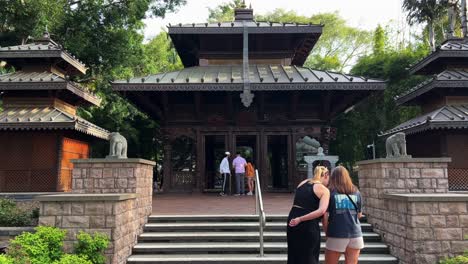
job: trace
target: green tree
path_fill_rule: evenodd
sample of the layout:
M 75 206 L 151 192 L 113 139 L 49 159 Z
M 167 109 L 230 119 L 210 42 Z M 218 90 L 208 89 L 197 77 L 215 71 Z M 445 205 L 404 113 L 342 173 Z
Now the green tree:
M 365 154 L 367 145 L 375 141 L 378 156 L 383 155 L 385 151 L 383 138 L 377 137 L 379 133 L 395 126 L 419 114 L 419 107 L 397 107 L 394 100 L 394 97 L 415 86 L 419 83 L 424 80 L 424 77 L 409 75 L 407 68 L 412 64 L 424 57 L 428 52 L 427 47 L 421 43 L 407 46 L 401 49 L 393 49 L 387 48 L 382 51 L 381 46 L 387 47 L 386 39 L 381 37 L 374 37 L 374 45 L 374 53 L 359 59 L 356 65 L 352 68 L 351 73 L 357 75 L 367 76 L 373 78 L 383 79 L 387 81 L 387 88 L 384 92 L 374 94 L 366 99 L 356 106 L 354 110 L 346 114 L 341 115 L 332 123 L 338 130 L 337 139 L 331 146 L 331 151 L 335 153 L 339 153 L 341 161 L 351 168 L 357 160 L 358 161 L 367 158 Z M 382 36 L 386 35 L 380 27 L 375 30 Z
M 373 53 L 376 55 L 380 55 L 384 53 L 387 39 L 386 34 L 384 30 L 379 24 L 374 33 L 373 46 Z
M 214 8 L 208 8 L 209 12 L 208 22 L 226 22 L 233 21 L 234 17 L 234 9 L 237 7 L 241 7 L 243 3 L 242 0 L 233 0 L 233 1 L 225 3 L 222 4 Z
M 435 50 L 436 44 L 435 27 L 438 22 L 445 16 L 448 4 L 447 0 L 403 0 L 403 8 L 407 13 L 407 20 L 410 25 L 426 23 L 428 32 L 428 41 L 432 49 Z

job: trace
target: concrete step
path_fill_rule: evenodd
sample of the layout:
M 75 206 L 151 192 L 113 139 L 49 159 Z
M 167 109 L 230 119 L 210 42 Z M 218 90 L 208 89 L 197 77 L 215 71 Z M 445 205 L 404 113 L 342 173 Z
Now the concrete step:
M 181 232 L 189 230 L 195 230 L 200 231 L 204 230 L 211 231 L 223 231 L 234 230 L 253 231 L 257 231 L 259 228 L 259 222 L 208 222 L 202 221 L 204 222 L 177 222 L 149 223 L 144 226 L 145 232 L 156 232 L 160 231 L 167 232 L 172 231 L 177 232 Z M 286 221 L 282 222 L 267 222 L 264 231 L 274 231 L 276 230 L 283 231 L 287 229 Z M 364 222 L 361 226 L 363 232 L 372 232 L 372 226 Z
M 232 232 L 220 232 L 206 231 L 207 232 L 190 231 L 186 232 L 145 232 L 139 236 L 138 242 L 163 242 L 161 241 L 170 242 L 189 242 L 193 241 L 214 242 L 259 242 L 259 232 L 238 231 Z M 269 231 L 264 233 L 264 241 L 278 242 L 282 242 L 286 241 L 286 231 Z M 369 232 L 364 232 L 363 235 L 365 242 L 380 242 L 381 238 L 378 234 Z M 322 240 L 325 239 L 323 231 L 322 233 Z
M 247 222 L 258 221 L 258 215 L 150 215 L 147 223 L 161 223 L 168 222 L 172 223 L 177 222 L 198 222 L 202 221 L 207 222 Z M 287 222 L 288 215 L 266 215 L 267 222 Z M 360 219 L 360 223 L 367 223 L 367 219 L 364 217 Z
M 257 255 L 259 254 L 222 254 L 192 255 L 188 254 L 174 255 L 141 255 L 137 254 L 129 257 L 127 263 L 130 264 L 194 264 L 235 264 L 244 263 L 248 264 L 255 263 L 282 264 L 287 264 L 287 256 L 284 254 L 276 255 L 266 255 L 262 258 Z M 382 264 L 397 264 L 398 260 L 394 257 L 384 254 L 362 254 L 359 258 L 359 264 L 373 264 L 377 263 Z M 324 255 L 320 255 L 320 260 L 323 264 L 324 259 Z
M 138 243 L 133 249 L 133 254 L 219 254 L 223 253 L 228 254 L 259 254 L 259 242 L 220 242 L 216 243 L 212 242 L 186 243 L 164 243 Z M 377 242 L 370 242 L 365 244 L 365 248 L 360 252 L 363 254 L 388 254 L 389 252 L 388 248 L 385 244 Z M 275 254 L 283 254 L 287 253 L 287 242 L 268 242 L 264 244 L 264 249 L 266 253 Z M 325 243 L 321 243 L 321 251 L 324 252 L 325 247 Z

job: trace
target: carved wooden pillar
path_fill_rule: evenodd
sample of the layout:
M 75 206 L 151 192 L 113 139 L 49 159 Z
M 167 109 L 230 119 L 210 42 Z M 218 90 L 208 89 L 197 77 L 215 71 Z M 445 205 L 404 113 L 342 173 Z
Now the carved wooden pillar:
M 205 170 L 204 165 L 205 159 L 204 150 L 203 152 L 204 146 L 204 141 L 199 128 L 197 128 L 196 131 L 196 160 L 197 158 L 196 165 L 196 176 L 194 180 L 195 182 L 194 186 L 194 190 L 196 190 L 202 192 L 204 188 L 204 184 L 203 183 L 204 179 L 203 175 Z
M 197 120 L 200 120 L 202 118 L 201 107 L 201 92 L 195 92 L 194 95 L 194 106 L 195 116 Z
M 164 138 L 163 149 L 164 156 L 163 161 L 163 166 L 162 164 L 163 170 L 163 183 L 162 188 L 166 190 L 167 191 L 171 188 L 172 184 L 171 169 L 172 165 L 171 164 L 171 157 L 172 147 L 170 139 L 166 137 Z
M 265 96 L 264 92 L 257 92 L 259 102 L 258 113 L 258 120 L 259 120 L 263 121 L 265 118 L 264 114 L 265 108 Z
M 297 166 L 297 153 L 296 142 L 298 141 L 299 137 L 297 131 L 293 131 L 291 137 L 292 138 L 291 147 L 292 152 L 291 153 L 292 157 L 292 161 L 291 164 L 293 167 L 293 172 L 292 170 L 293 175 L 291 183 L 293 184 L 293 188 L 298 184 L 300 180 Z
M 226 120 L 231 121 L 235 120 L 234 115 L 233 97 L 232 93 L 228 92 L 226 92 L 225 102 L 226 106 L 226 113 L 225 111 L 226 116 Z

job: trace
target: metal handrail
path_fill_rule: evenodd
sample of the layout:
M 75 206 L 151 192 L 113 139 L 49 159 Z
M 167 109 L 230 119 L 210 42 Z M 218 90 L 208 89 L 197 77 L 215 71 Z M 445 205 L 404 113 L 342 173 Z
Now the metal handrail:
M 266 224 L 266 216 L 264 211 L 262 194 L 261 189 L 259 177 L 258 170 L 255 170 L 256 177 L 255 184 L 256 209 L 256 214 L 258 214 L 259 220 L 259 228 L 260 250 L 260 257 L 264 257 L 264 233 L 263 235 L 264 228 Z

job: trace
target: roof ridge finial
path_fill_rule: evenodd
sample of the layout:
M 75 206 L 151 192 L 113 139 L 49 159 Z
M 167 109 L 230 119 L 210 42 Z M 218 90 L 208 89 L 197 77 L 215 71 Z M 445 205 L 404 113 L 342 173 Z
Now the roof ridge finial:
M 43 38 L 46 39 L 50 39 L 50 35 L 48 30 L 48 26 L 46 24 L 45 26 L 45 30 L 43 34 Z
M 243 0 L 241 6 L 241 8 L 246 8 L 246 5 L 245 0 Z
M 252 5 L 250 1 L 249 8 L 250 9 L 252 9 Z

